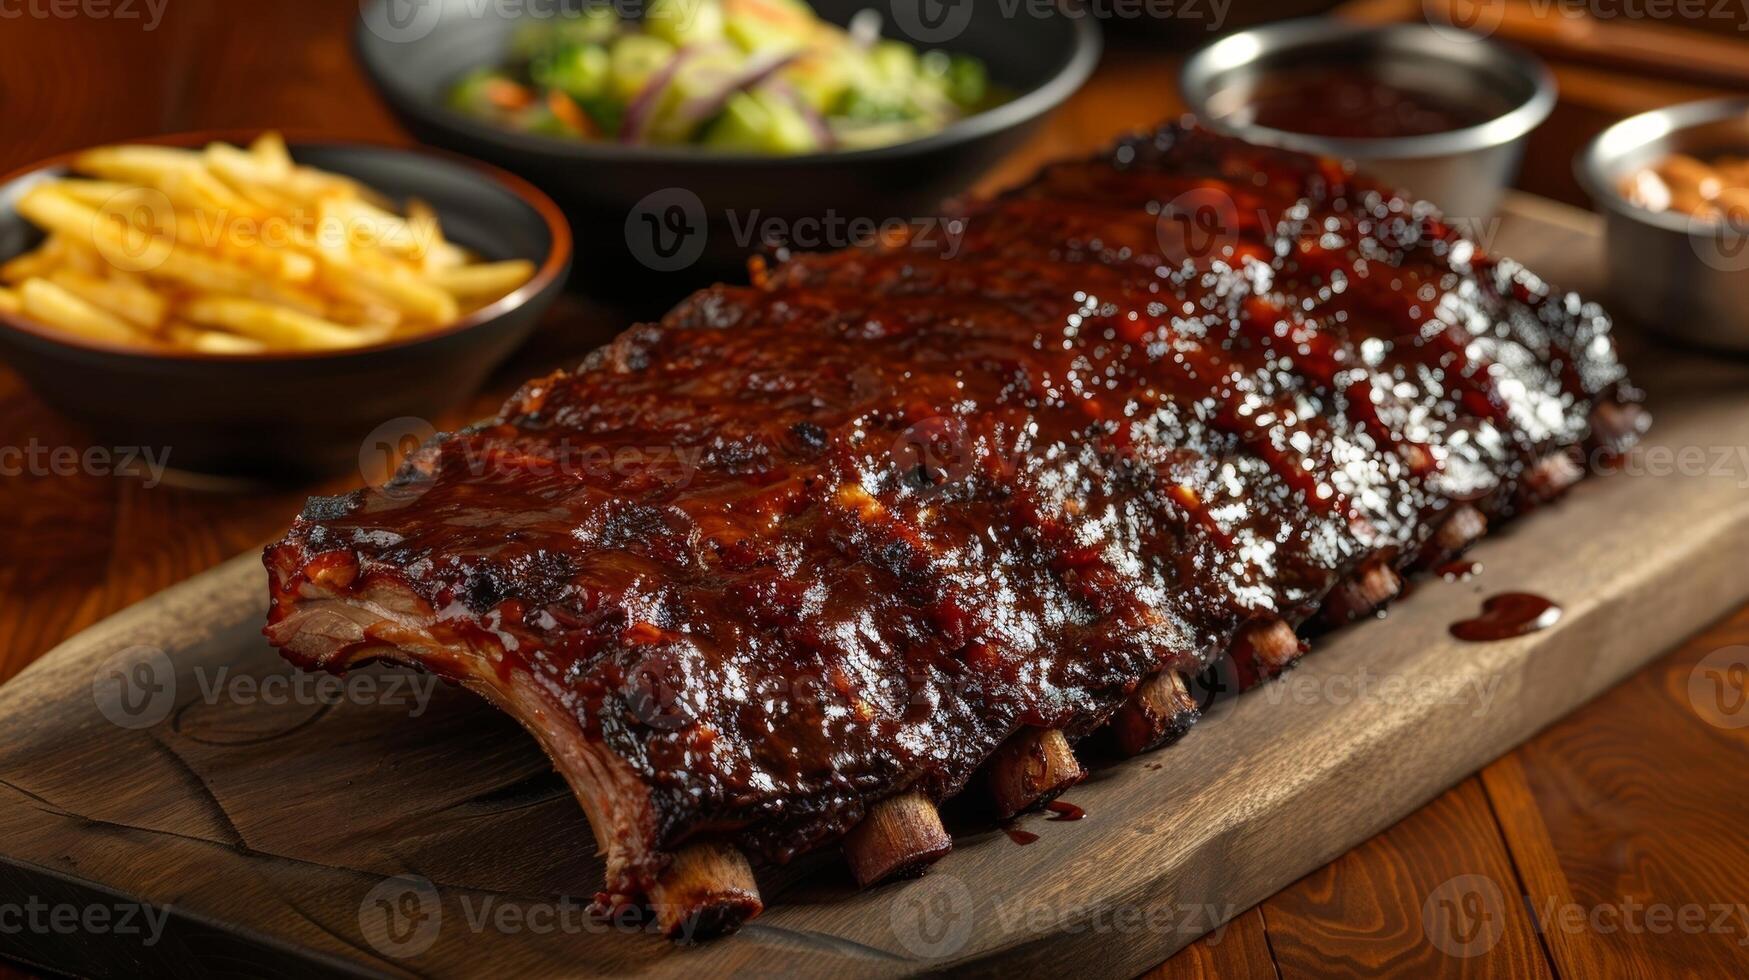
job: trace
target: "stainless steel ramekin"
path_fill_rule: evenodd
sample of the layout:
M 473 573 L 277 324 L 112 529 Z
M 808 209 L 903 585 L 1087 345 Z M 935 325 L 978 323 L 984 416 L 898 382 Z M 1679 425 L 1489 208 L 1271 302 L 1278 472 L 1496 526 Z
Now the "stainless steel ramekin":
M 1210 127 L 1256 142 L 1353 160 L 1363 171 L 1433 202 L 1453 218 L 1482 219 L 1491 214 L 1517 170 L 1527 134 L 1548 116 L 1556 101 L 1555 83 L 1545 66 L 1522 50 L 1478 36 L 1426 25 L 1367 26 L 1334 19 L 1312 18 L 1285 21 L 1232 34 L 1201 49 L 1187 61 L 1181 72 L 1181 91 L 1190 108 Z M 1270 72 L 1323 66 L 1376 66 L 1383 80 L 1503 110 L 1485 123 L 1441 133 L 1389 138 L 1339 138 L 1296 133 L 1233 120 L 1255 84 Z
M 1626 177 L 1676 151 L 1700 157 L 1749 154 L 1749 98 L 1736 97 L 1683 104 L 1630 117 L 1608 128 L 1575 158 L 1575 174 L 1604 217 L 1611 306 L 1647 327 L 1690 343 L 1727 350 L 1749 351 L 1749 227 L 1671 212 L 1654 212 L 1626 200 L 1619 188 Z

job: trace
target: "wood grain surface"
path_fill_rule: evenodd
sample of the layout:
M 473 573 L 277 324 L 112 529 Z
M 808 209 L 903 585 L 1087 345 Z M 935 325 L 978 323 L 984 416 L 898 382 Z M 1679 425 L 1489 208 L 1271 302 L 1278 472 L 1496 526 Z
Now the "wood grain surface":
M 1607 921 L 1533 928 L 1549 910 L 1632 910 L 1649 902 L 1672 910 L 1745 901 L 1749 862 L 1742 825 L 1749 729 L 1708 725 L 1699 719 L 1688 689 L 1694 677 L 1731 679 L 1701 663 L 1749 642 L 1749 608 L 1718 623 L 1368 843 L 1256 906 L 1158 968 L 1161 976 L 1320 975 L 1416 962 L 1440 974 L 1510 974 L 1525 970 L 1519 908 L 1528 912 L 1541 969 L 1563 975 L 1745 975 L 1749 923 L 1699 929 L 1630 927 Z M 357 9 L 354 0 L 172 0 L 154 25 L 112 16 L 20 16 L 0 23 L 0 170 L 97 142 L 192 128 L 259 126 L 381 138 L 398 132 L 351 60 L 344 30 Z M 10 676 L 57 643 L 105 616 L 274 535 L 312 487 L 220 495 L 98 474 L 0 476 L 0 679 Z M 1174 49 L 1208 36 L 1197 25 L 1169 42 L 1120 22 L 1107 29 L 1111 47 L 1100 73 L 990 183 L 1021 176 L 1046 158 L 1096 147 L 1120 129 L 1146 124 L 1177 110 Z M 1568 162 L 1581 141 L 1620 115 L 1722 89 L 1579 63 L 1555 63 L 1564 98 L 1556 114 L 1534 137 L 1521 185 L 1577 203 Z M 1497 875 L 1503 856 L 1510 873 L 1500 886 L 1512 899 L 1503 940 L 1483 955 L 1421 962 L 1409 902 L 1441 873 Z M 618 324 L 613 315 L 571 299 L 527 352 L 498 376 L 495 391 L 457 410 L 450 422 L 477 415 L 521 376 L 572 357 Z M 0 370 L 0 446 L 87 446 L 90 437 L 51 414 L 9 371 Z M 1391 18 L 1417 5 L 1396 3 Z

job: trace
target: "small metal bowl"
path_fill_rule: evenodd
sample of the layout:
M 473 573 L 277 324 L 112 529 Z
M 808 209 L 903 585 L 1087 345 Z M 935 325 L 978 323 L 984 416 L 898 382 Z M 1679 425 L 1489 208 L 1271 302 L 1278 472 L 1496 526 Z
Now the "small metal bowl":
M 1632 203 L 1620 191 L 1624 178 L 1676 152 L 1702 157 L 1749 153 L 1749 98 L 1736 97 L 1682 104 L 1629 117 L 1602 132 L 1575 158 L 1575 175 L 1605 218 L 1609 289 L 1614 307 L 1643 325 L 1680 340 L 1715 349 L 1749 352 L 1749 229 L 1674 212 L 1653 211 Z
M 1449 216 L 1479 219 L 1490 215 L 1518 169 L 1526 136 L 1551 113 L 1557 97 L 1553 77 L 1538 60 L 1516 48 L 1476 36 L 1426 25 L 1365 26 L 1332 19 L 1312 18 L 1286 21 L 1232 34 L 1200 50 L 1187 61 L 1181 72 L 1181 91 L 1190 108 L 1212 128 L 1259 143 L 1352 160 L 1365 172 L 1439 205 Z M 1298 133 L 1235 120 L 1259 83 L 1272 73 L 1324 66 L 1339 67 L 1368 66 L 1383 79 L 1409 89 L 1433 92 L 1451 101 L 1500 108 L 1499 114 L 1481 124 L 1439 133 L 1387 138 L 1338 138 Z

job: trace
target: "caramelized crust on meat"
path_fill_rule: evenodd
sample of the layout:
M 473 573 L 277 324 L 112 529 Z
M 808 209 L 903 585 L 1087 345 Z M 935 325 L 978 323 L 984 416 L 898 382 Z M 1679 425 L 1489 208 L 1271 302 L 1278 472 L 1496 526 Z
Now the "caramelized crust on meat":
M 706 288 L 657 322 L 633 327 L 579 368 L 528 383 L 494 418 L 424 446 L 389 486 L 312 502 L 267 559 L 275 590 L 268 636 L 302 666 L 334 669 L 386 655 L 463 680 L 514 714 L 538 736 L 583 801 L 610 860 L 608 892 L 627 902 L 649 897 L 682 845 L 713 840 L 776 861 L 840 839 L 877 803 L 904 793 L 925 803 L 957 793 L 999 745 L 1024 728 L 1074 740 L 1107 722 L 1143 680 L 1171 670 L 1191 675 L 1228 651 L 1250 623 L 1259 671 L 1276 671 L 1301 652 L 1292 630 L 1331 600 L 1342 619 L 1386 601 L 1450 512 L 1491 522 L 1572 482 L 1557 462 L 1586 441 L 1594 411 L 1618 420 L 1637 399 L 1614 355 L 1604 313 L 1467 242 L 1432 209 L 1391 195 L 1336 163 L 1175 126 L 1123 142 L 1099 159 L 1054 165 L 1021 189 L 969 208 L 940 234 L 858 250 L 794 257 L 747 285 Z

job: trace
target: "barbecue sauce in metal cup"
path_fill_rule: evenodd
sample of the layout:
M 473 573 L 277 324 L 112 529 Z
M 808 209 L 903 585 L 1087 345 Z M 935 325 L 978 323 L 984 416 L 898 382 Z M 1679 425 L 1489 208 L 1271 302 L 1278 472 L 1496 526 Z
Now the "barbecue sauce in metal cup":
M 1261 79 L 1244 104 L 1232 117 L 1233 121 L 1288 132 L 1342 139 L 1372 139 L 1417 136 L 1455 131 L 1486 123 L 1508 107 L 1480 105 L 1386 80 L 1374 68 L 1351 65 L 1320 65 L 1276 70 Z

